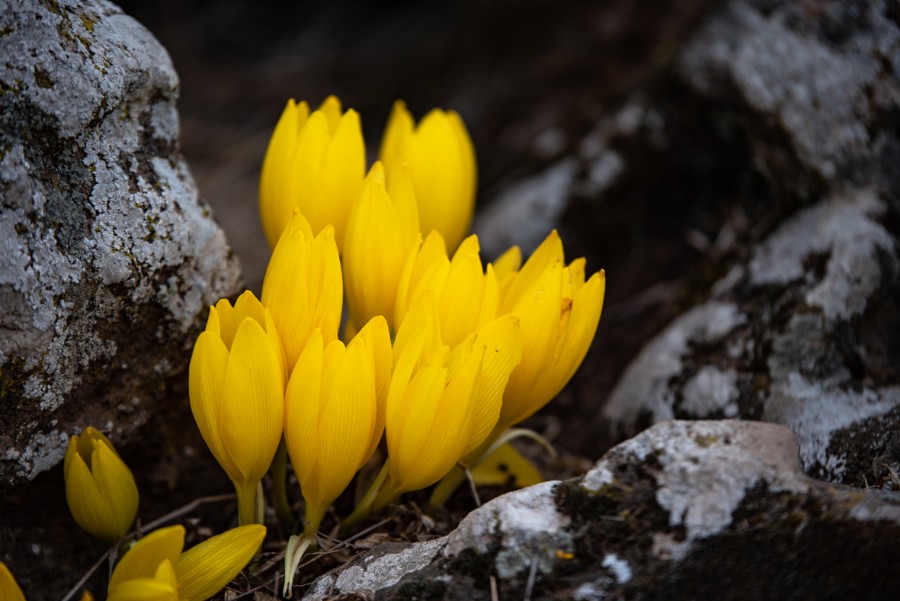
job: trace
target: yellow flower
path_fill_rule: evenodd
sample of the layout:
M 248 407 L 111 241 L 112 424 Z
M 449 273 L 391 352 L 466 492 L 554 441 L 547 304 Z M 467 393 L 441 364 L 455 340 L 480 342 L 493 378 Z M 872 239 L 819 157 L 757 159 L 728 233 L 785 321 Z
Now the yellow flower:
M 585 281 L 585 260 L 577 259 L 567 266 L 564 262 L 562 242 L 554 230 L 519 271 L 521 256 L 516 249 L 504 255 L 495 265 L 502 298 L 500 312 L 511 312 L 520 318 L 523 344 L 521 364 L 512 372 L 505 394 L 497 430 L 504 429 L 525 419 L 540 409 L 562 390 L 580 365 L 592 342 L 601 314 L 605 288 L 605 276 L 602 270 Z
M 404 162 L 408 163 L 418 204 L 421 232 L 427 233 L 434 229 L 440 232 L 451 249 L 455 249 L 468 231 L 474 209 L 477 169 L 473 144 L 460 116 L 454 111 L 431 110 L 416 127 L 410 113 L 402 101 L 396 101 L 385 131 L 379 157 L 388 169 L 389 180 L 393 174 L 395 165 Z
M 302 214 L 297 212 L 285 229 L 269 261 L 262 288 L 262 304 L 271 311 L 274 323 L 282 342 L 288 367 L 292 368 L 313 330 L 319 328 L 325 341 L 329 342 L 337 338 L 337 330 L 341 317 L 343 294 L 340 259 L 335 241 L 333 228 L 327 227 L 314 238 L 310 226 Z
M 481 262 L 478 237 L 474 235 L 467 237 L 457 250 L 452 259 L 448 260 L 443 240 L 438 232 L 432 231 L 421 246 L 409 255 L 400 280 L 395 309 L 395 323 L 401 323 L 408 309 L 426 289 L 435 292 L 436 304 L 442 339 L 446 345 L 454 346 L 461 342 L 470 334 L 496 317 L 499 305 L 499 289 L 491 265 L 485 273 Z
M 377 161 L 366 178 L 363 193 L 355 204 L 349 220 L 343 255 L 344 278 L 351 319 L 357 324 L 365 323 L 374 316 L 383 315 L 392 331 L 398 326 L 394 321 L 394 308 L 399 281 L 408 256 L 420 240 L 415 201 L 408 175 L 404 169 L 399 169 L 386 186 L 384 167 Z
M 189 389 L 192 412 L 205 442 L 236 488 L 241 524 L 256 521 L 256 487 L 270 465 L 281 438 L 283 422 L 283 404 L 285 380 L 284 358 L 271 313 L 248 291 L 241 295 L 233 307 L 226 299 L 211 308 L 205 331 L 197 338 L 190 364 Z
M 303 212 L 316 233 L 330 224 L 334 226 L 339 249 L 342 243 L 347 219 L 352 203 L 360 192 L 365 172 L 365 148 L 358 114 L 350 109 L 341 115 L 341 102 L 331 95 L 310 115 L 307 103 L 289 101 L 273 133 L 263 163 L 260 181 L 259 202 L 261 221 L 270 247 L 274 247 L 296 208 Z
M 4 601 L 25 601 L 25 597 L 8 568 L 1 560 L 0 563 L 0 598 Z
M 391 369 L 391 346 L 389 332 L 384 318 L 379 316 L 370 321 L 346 347 L 338 339 L 326 345 L 318 329 L 313 332 L 292 373 L 285 398 L 285 440 L 306 504 L 306 518 L 312 531 L 317 530 L 326 509 L 344 490 L 358 470 L 367 462 L 381 438 L 384 425 L 384 402 Z
M 244 525 L 210 538 L 183 553 L 185 529 L 181 526 L 173 526 L 154 531 L 137 542 L 121 559 L 110 578 L 108 593 L 108 601 L 203 601 L 214 595 L 232 580 L 252 558 L 265 537 L 266 529 L 260 525 Z
M 112 543 L 123 537 L 128 531 L 136 515 L 138 504 L 138 492 L 132 473 L 118 455 L 107 438 L 103 434 L 91 427 L 87 427 L 80 436 L 74 435 L 70 438 L 64 462 L 64 473 L 67 503 L 77 524 L 92 535 Z
M 479 446 L 491 432 L 499 416 L 503 391 L 510 373 L 521 359 L 521 337 L 517 317 L 506 314 L 490 322 L 452 349 L 441 343 L 433 292 L 427 290 L 411 309 L 398 333 L 394 351 L 395 365 L 387 402 L 386 423 L 389 475 L 376 506 L 383 505 L 401 493 L 426 487 L 442 478 L 459 459 Z

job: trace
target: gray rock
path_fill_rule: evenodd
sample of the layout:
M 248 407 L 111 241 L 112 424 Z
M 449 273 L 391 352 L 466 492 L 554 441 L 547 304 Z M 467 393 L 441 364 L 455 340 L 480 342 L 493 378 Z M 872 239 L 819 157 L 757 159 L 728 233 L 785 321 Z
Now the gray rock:
M 900 499 L 877 491 L 858 491 L 814 480 L 802 473 L 792 432 L 774 424 L 734 421 L 669 422 L 659 424 L 613 449 L 582 478 L 564 482 L 548 482 L 499 497 L 469 514 L 455 531 L 444 537 L 422 543 L 382 545 L 314 582 L 304 599 L 311 601 L 353 594 L 376 599 L 490 599 L 490 579 L 495 578 L 500 598 L 567 599 L 726 599 L 887 598 L 900 579 L 893 567 L 900 558 L 896 538 L 900 533 Z
M 724 274 L 706 293 L 693 291 L 694 307 L 669 323 L 628 366 L 612 392 L 603 413 L 615 438 L 629 437 L 646 425 L 671 418 L 739 417 L 765 420 L 789 426 L 799 437 L 802 464 L 810 475 L 857 486 L 897 487 L 890 472 L 900 470 L 900 447 L 893 434 L 900 426 L 900 363 L 892 336 L 899 324 L 896 300 L 900 285 L 896 216 L 900 179 L 891 152 L 900 145 L 896 129 L 886 126 L 885 116 L 900 110 L 900 83 L 891 62 L 882 59 L 900 54 L 900 28 L 885 2 L 849 3 L 821 1 L 815 11 L 803 11 L 794 4 L 733 1 L 706 22 L 680 52 L 675 70 L 696 98 L 719 105 L 719 119 L 741 124 L 756 168 L 764 174 L 771 191 L 787 205 L 769 209 L 780 218 L 764 222 L 741 244 L 733 241 L 729 252 L 710 257 L 707 269 Z M 709 334 L 705 316 L 723 305 L 742 318 L 727 331 Z
M 57 464 L 63 456 L 69 434 L 91 424 L 118 437 L 133 433 L 147 418 L 148 412 L 166 393 L 166 382 L 185 368 L 188 353 L 206 306 L 236 291 L 240 270 L 197 190 L 178 149 L 179 124 L 175 104 L 179 83 L 167 53 L 149 32 L 115 6 L 103 0 L 38 2 L 0 1 L 0 175 L 0 303 L 0 424 L 0 484 L 20 483 Z

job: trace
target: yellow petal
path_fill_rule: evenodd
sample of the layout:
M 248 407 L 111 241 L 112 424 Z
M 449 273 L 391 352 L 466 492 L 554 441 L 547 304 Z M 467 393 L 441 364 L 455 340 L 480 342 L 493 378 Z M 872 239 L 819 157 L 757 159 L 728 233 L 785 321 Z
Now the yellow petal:
M 341 270 L 332 228 L 325 228 L 315 239 L 309 238 L 298 220 L 298 228 L 288 227 L 272 254 L 263 283 L 262 302 L 271 312 L 281 341 L 288 366 L 293 366 L 302 351 L 314 327 L 322 327 L 325 339 L 336 338 L 342 302 Z
M 483 349 L 484 355 L 469 435 L 463 455 L 467 455 L 481 445 L 493 429 L 499 418 L 503 401 L 503 394 L 511 373 L 522 360 L 522 336 L 518 318 L 508 314 L 498 318 L 481 328 L 476 334 L 474 345 Z
M 175 573 L 180 587 L 179 596 L 184 601 L 203 601 L 214 595 L 230 582 L 247 564 L 253 557 L 265 538 L 266 530 L 264 526 L 254 524 L 238 527 L 212 537 L 181 554 L 175 564 Z
M 318 182 L 310 203 L 304 207 L 304 213 L 318 231 L 330 223 L 335 229 L 335 236 L 338 248 L 342 248 L 349 214 L 353 203 L 361 192 L 365 171 L 365 147 L 358 112 L 349 109 L 337 122 L 332 137 L 321 163 Z
M 523 348 L 521 363 L 511 374 L 504 399 L 499 422 L 506 426 L 517 423 L 535 411 L 536 397 L 534 393 L 535 381 L 548 377 L 547 370 L 552 366 L 548 364 L 547 357 L 551 356 L 558 343 L 560 316 L 562 279 L 563 273 L 561 261 L 550 262 L 532 285 L 521 297 L 513 308 L 513 313 L 520 318 Z
M 80 527 L 91 534 L 108 542 L 114 542 L 122 536 L 119 532 L 117 523 L 109 521 L 112 510 L 108 500 L 99 490 L 95 479 L 84 460 L 76 453 L 70 460 L 65 481 L 67 502 L 73 517 Z
M 469 197 L 475 199 L 477 184 L 477 166 L 474 145 L 471 139 L 462 119 L 458 113 L 454 111 L 447 111 L 447 117 L 457 140 L 457 144 L 460 150 L 462 170 L 460 178 L 462 191 Z
M 385 187 L 384 167 L 377 162 L 367 176 L 362 193 L 350 214 L 344 247 L 344 283 L 351 315 L 357 323 L 364 323 L 376 315 L 384 315 L 393 330 L 395 301 L 401 275 L 409 253 L 418 244 L 419 236 L 415 215 L 415 204 L 404 193 L 392 200 Z
M 109 582 L 110 592 L 117 586 L 131 580 L 141 578 L 153 578 L 161 564 L 167 560 L 172 563 L 176 562 L 183 548 L 184 542 L 185 530 L 183 526 L 178 525 L 155 530 L 141 539 L 124 554 L 115 568 Z
M 394 104 L 385 129 L 379 154 L 379 159 L 382 163 L 391 164 L 402 159 L 403 150 L 408 146 L 414 129 L 414 121 L 404 102 L 398 99 Z
M 511 479 L 517 487 L 525 487 L 540 483 L 543 479 L 538 469 L 526 458 L 522 455 L 510 444 L 506 443 L 502 445 L 472 470 L 472 476 L 477 486 L 499 486 L 506 485 Z
M 509 312 L 536 283 L 552 263 L 558 263 L 562 265 L 564 260 L 562 242 L 557 232 L 553 230 L 535 251 L 509 284 L 499 310 L 503 313 Z
M 484 302 L 485 280 L 479 253 L 478 237 L 473 235 L 464 240 L 451 261 L 446 281 L 440 294 L 438 304 L 438 312 L 441 325 L 441 331 L 444 342 L 452 347 L 461 342 L 481 325 L 478 320 L 481 316 L 482 303 Z
M 5 601 L 25 601 L 25 597 L 8 568 L 1 560 L 0 563 L 0 597 Z
M 534 389 L 531 413 L 534 413 L 555 397 L 565 386 L 577 370 L 587 353 L 594 338 L 601 314 L 605 289 L 605 275 L 602 271 L 593 275 L 578 292 L 575 297 L 568 305 L 569 314 L 563 316 L 563 327 L 557 343 L 552 369 L 547 370 L 546 377 L 538 381 Z
M 240 474 L 221 438 L 219 413 L 223 395 L 223 389 L 228 358 L 228 351 L 220 339 L 209 332 L 203 332 L 197 339 L 192 356 L 189 369 L 189 391 L 191 410 L 203 438 L 213 455 L 232 480 L 239 479 Z
M 419 207 L 420 229 L 425 232 L 435 229 L 442 233 L 450 249 L 455 249 L 463 238 L 470 224 L 474 207 L 474 196 L 472 189 L 470 157 L 466 156 L 466 150 L 460 146 L 460 137 L 454 126 L 443 111 L 435 109 L 428 113 L 417 126 L 409 146 L 402 154 L 409 164 Z
M 488 266 L 492 266 L 497 279 L 498 286 L 502 299 L 506 299 L 508 289 L 521 266 L 522 260 L 521 251 L 517 246 L 513 246 Z
M 316 464 L 318 446 L 317 431 L 322 381 L 322 369 L 324 358 L 324 344 L 320 330 L 315 329 L 293 368 L 285 395 L 285 417 L 284 430 L 286 443 L 297 478 L 302 482 L 308 479 Z
M 280 441 L 283 427 L 284 381 L 281 369 L 282 359 L 264 330 L 256 321 L 247 318 L 239 326 L 227 363 L 219 413 L 219 421 L 223 447 L 227 449 L 241 476 L 240 482 L 246 484 L 258 482 L 268 469 Z
M 400 280 L 395 308 L 395 324 L 401 324 L 410 307 L 426 289 L 432 289 L 438 298 L 444 289 L 450 266 L 450 262 L 447 256 L 446 249 L 443 239 L 437 231 L 432 230 L 418 249 L 414 247 L 408 256 Z
M 179 601 L 179 595 L 177 589 L 168 583 L 152 578 L 139 578 L 122 583 L 110 588 L 107 601 Z
M 98 443 L 95 448 L 92 460 L 92 471 L 99 493 L 106 499 L 109 514 L 105 516 L 105 521 L 110 532 L 115 534 L 116 539 L 123 537 L 128 531 L 136 515 L 138 506 L 138 491 L 132 473 L 111 447 L 106 444 Z
M 328 124 L 329 132 L 333 134 L 339 126 L 339 121 L 341 117 L 342 106 L 340 101 L 335 95 L 329 95 L 318 108 L 317 111 L 324 115 Z
M 376 418 L 377 405 L 375 373 L 372 358 L 361 343 L 353 344 L 345 349 L 340 341 L 333 341 L 326 350 L 323 368 L 323 379 L 331 384 L 323 393 L 317 428 L 318 439 L 317 466 L 320 472 L 319 490 L 309 496 L 323 509 L 333 501 L 347 486 L 358 469 L 365 463 Z
M 259 206 L 261 222 L 270 247 L 274 247 L 285 225 L 291 217 L 293 199 L 288 198 L 287 183 L 290 179 L 298 133 L 307 120 L 309 110 L 305 101 L 296 106 L 295 101 L 289 100 L 276 126 L 268 146 L 263 163 L 260 179 Z
M 353 340 L 359 339 L 365 346 L 372 359 L 375 373 L 377 406 L 375 422 L 371 434 L 369 448 L 365 454 L 367 458 L 373 454 L 382 437 L 385 421 L 385 412 L 393 365 L 393 354 L 389 332 L 386 321 L 383 316 L 376 316 L 370 320 Z

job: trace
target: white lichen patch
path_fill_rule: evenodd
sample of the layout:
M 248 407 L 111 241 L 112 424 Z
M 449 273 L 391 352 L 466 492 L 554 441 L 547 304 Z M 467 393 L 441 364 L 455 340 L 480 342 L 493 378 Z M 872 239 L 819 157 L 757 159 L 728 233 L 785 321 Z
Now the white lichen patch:
M 709 302 L 693 309 L 677 319 L 643 349 L 636 359 L 628 367 L 610 397 L 603 411 L 606 416 L 630 429 L 641 411 L 651 412 L 654 422 L 673 419 L 675 396 L 669 385 L 670 379 L 682 371 L 682 359 L 692 342 L 710 343 L 720 340 L 735 328 L 745 322 L 745 317 L 733 303 Z
M 721 370 L 713 366 L 704 366 L 689 380 L 684 385 L 680 407 L 691 415 L 701 419 L 720 413 L 726 417 L 736 417 L 738 413 L 737 401 L 739 394 L 737 387 L 737 372 L 733 369 Z
M 433 541 L 427 541 L 405 549 L 397 553 L 387 553 L 379 557 L 353 565 L 341 573 L 334 583 L 336 589 L 343 592 L 366 590 L 375 590 L 392 586 L 398 582 L 406 574 L 411 573 L 423 568 L 429 564 L 445 544 L 443 539 L 437 539 Z
M 827 319 L 848 319 L 861 313 L 867 305 L 867 300 L 878 286 L 882 276 L 881 267 L 876 259 L 876 251 L 880 251 L 891 260 L 889 270 L 897 271 L 897 259 L 892 238 L 885 228 L 874 219 L 884 211 L 883 203 L 870 188 L 837 195 L 802 212 L 776 230 L 754 253 L 749 265 L 750 279 L 754 285 L 786 284 L 811 277 L 805 262 L 814 255 L 828 254 L 825 276 L 819 281 L 808 281 L 806 299 L 810 306 L 820 307 Z
M 495 567 L 499 578 L 511 578 L 528 572 L 533 562 L 540 573 L 548 573 L 552 571 L 556 561 L 556 550 L 571 548 L 571 535 L 566 530 L 570 519 L 557 511 L 553 490 L 560 483 L 553 481 L 543 483 L 502 496 L 474 511 L 463 520 L 457 530 L 450 534 L 442 554 L 446 557 L 455 556 L 466 548 L 486 553 L 494 541 L 500 542 L 501 549 L 496 558 Z
M 632 577 L 632 571 L 628 562 L 620 558 L 615 553 L 609 553 L 603 559 L 601 565 L 612 573 L 617 583 L 624 584 L 630 581 Z
M 834 478 L 841 478 L 845 470 L 843 458 L 829 453 L 829 447 L 833 434 L 866 419 L 883 415 L 900 405 L 900 387 L 892 387 L 879 390 L 864 389 L 860 391 L 846 390 L 809 381 L 798 373 L 792 373 L 783 381 L 773 387 L 769 398 L 766 402 L 762 419 L 787 425 L 794 431 L 800 443 L 800 457 L 805 469 L 809 469 L 818 465 Z

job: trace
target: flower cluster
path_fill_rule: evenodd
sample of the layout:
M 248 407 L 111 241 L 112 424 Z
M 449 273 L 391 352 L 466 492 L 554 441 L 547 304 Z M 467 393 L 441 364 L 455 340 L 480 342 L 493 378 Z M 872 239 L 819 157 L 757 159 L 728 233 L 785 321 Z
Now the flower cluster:
M 282 435 L 304 498 L 306 533 L 315 532 L 329 507 L 386 438 L 387 457 L 380 475 L 357 509 L 355 518 L 381 508 L 405 492 L 426 488 L 442 479 L 461 462 L 473 467 L 498 449 L 504 431 L 538 411 L 566 385 L 587 352 L 599 321 L 604 292 L 603 271 L 587 276 L 583 258 L 565 264 L 561 238 L 553 231 L 526 262 L 514 247 L 490 265 L 482 261 L 477 236 L 464 237 L 472 218 L 477 177 L 474 149 L 463 122 L 457 113 L 432 110 L 417 125 L 402 101 L 395 104 L 380 147 L 379 160 L 365 173 L 365 148 L 358 114 L 330 96 L 316 111 L 290 100 L 275 128 L 262 166 L 259 202 L 261 222 L 272 251 L 259 300 L 247 291 L 232 305 L 225 299 L 212 307 L 205 331 L 198 337 L 190 367 L 191 407 L 204 439 L 238 491 L 240 523 L 250 523 L 258 516 L 259 482 L 276 455 Z M 349 311 L 339 337 L 344 297 Z

